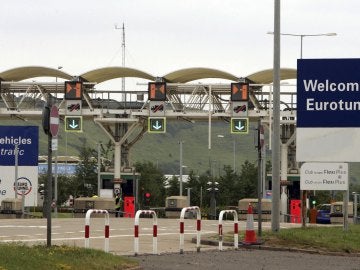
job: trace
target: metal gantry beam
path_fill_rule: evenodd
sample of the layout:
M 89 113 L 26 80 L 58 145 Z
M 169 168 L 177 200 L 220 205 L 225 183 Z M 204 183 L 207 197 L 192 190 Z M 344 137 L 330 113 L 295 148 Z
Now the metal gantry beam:
M 208 120 L 208 113 L 210 97 L 212 101 L 212 116 L 213 120 L 222 119 L 231 117 L 230 104 L 230 84 L 169 84 L 168 89 L 169 89 L 168 98 L 166 105 L 165 117 L 177 119 L 182 118 L 202 120 Z M 64 83 L 34 82 L 1 82 L 0 117 L 4 118 L 13 116 L 15 115 L 22 118 L 37 119 L 41 118 L 42 107 L 47 99 L 48 95 L 60 105 L 60 115 L 65 115 L 65 103 L 63 98 L 64 88 Z M 136 118 L 149 116 L 149 102 L 138 102 L 135 96 L 140 95 L 147 95 L 147 91 L 126 91 L 127 98 L 128 102 L 125 104 L 120 101 L 121 91 L 112 91 L 98 90 L 94 88 L 97 83 L 84 83 L 85 87 L 82 113 L 84 117 L 96 119 L 97 122 L 127 122 L 137 121 Z M 268 121 L 271 98 L 272 93 L 264 89 L 258 90 L 268 85 L 261 85 L 251 85 L 250 97 L 251 108 L 248 111 L 250 119 L 261 117 L 263 121 Z M 296 115 L 296 108 L 294 101 L 297 93 L 288 91 L 280 93 L 283 98 L 282 105 L 289 112 L 281 111 L 281 118 L 291 116 L 295 119 Z M 115 119 L 114 115 L 122 115 L 127 113 L 127 118 Z M 287 119 L 286 122 L 296 122 Z M 211 94 L 208 88 L 211 86 Z

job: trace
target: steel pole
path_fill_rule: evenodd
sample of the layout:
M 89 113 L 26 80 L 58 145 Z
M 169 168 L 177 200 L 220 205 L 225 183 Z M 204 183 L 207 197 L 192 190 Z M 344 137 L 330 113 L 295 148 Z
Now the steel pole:
M 51 219 L 51 211 L 52 191 L 52 136 L 50 132 L 48 134 L 48 173 L 47 177 L 46 194 L 46 207 L 47 227 L 47 247 L 51 247 Z M 48 104 L 50 108 L 50 104 L 48 102 Z
M 182 196 L 183 192 L 183 178 L 182 180 L 183 174 L 182 168 L 183 164 L 183 151 L 182 147 L 183 145 L 183 141 L 180 140 L 179 142 L 180 146 L 180 167 L 179 176 L 180 180 L 179 178 L 180 185 L 179 192 L 179 196 Z
M 18 145 L 16 143 L 15 146 L 15 198 L 16 200 L 18 196 L 17 191 L 18 193 L 18 151 L 19 153 L 18 149 Z
M 260 135 L 261 124 L 261 120 L 259 118 L 258 123 L 258 140 L 257 144 L 258 156 L 258 234 L 261 239 L 262 233 L 262 169 L 261 171 L 262 165 L 262 148 L 260 140 L 261 140 Z
M 98 171 L 97 176 L 97 184 L 98 186 L 97 191 L 97 195 L 100 197 L 101 180 L 101 152 L 100 154 L 101 148 L 101 142 L 99 142 L 98 145 L 98 150 L 97 148 L 98 154 L 97 152 L 98 156 L 98 162 L 97 166 Z
M 280 0 L 274 0 L 274 39 L 273 84 L 274 87 L 273 92 L 273 115 L 272 126 L 273 130 L 272 143 L 272 214 L 271 227 L 273 232 L 278 232 L 280 228 L 280 224 L 279 220 L 280 216 L 279 206 L 280 202 Z
M 235 138 L 234 136 L 233 145 L 233 168 L 235 174 L 236 172 L 236 143 Z
M 353 213 L 353 224 L 357 224 L 357 203 L 358 205 L 357 198 L 358 194 L 354 192 L 353 193 L 354 198 Z

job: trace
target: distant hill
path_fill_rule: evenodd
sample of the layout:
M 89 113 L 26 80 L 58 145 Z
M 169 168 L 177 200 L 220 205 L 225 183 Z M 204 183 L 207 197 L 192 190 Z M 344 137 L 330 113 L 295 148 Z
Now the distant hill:
M 230 134 L 230 128 L 229 123 L 221 122 L 212 122 L 212 140 L 211 151 L 208 147 L 208 122 L 202 122 L 190 123 L 182 121 L 167 121 L 167 132 L 164 134 L 152 134 L 146 133 L 141 140 L 136 143 L 130 152 L 130 160 L 133 164 L 138 161 L 143 162 L 149 161 L 155 164 L 166 174 L 174 175 L 179 173 L 179 165 L 180 153 L 179 140 L 184 141 L 183 146 L 183 165 L 186 166 L 183 170 L 183 174 L 187 174 L 190 169 L 200 174 L 205 172 L 210 169 L 212 163 L 213 171 L 217 176 L 224 165 L 229 165 L 233 168 L 234 141 L 235 139 L 235 159 L 237 171 L 240 171 L 242 163 L 246 160 L 255 163 L 257 159 L 257 153 L 255 147 L 256 126 L 254 124 L 250 129 L 249 134 L 245 135 L 236 135 Z M 85 141 L 90 146 L 96 149 L 96 144 L 100 142 L 107 143 L 109 139 L 98 125 L 91 121 L 85 121 L 83 127 L 83 133 L 65 133 L 63 124 L 59 131 L 59 145 L 58 156 L 72 155 L 77 156 L 81 147 Z M 40 139 L 39 146 L 39 151 L 40 155 L 47 155 L 47 137 L 44 133 L 41 126 L 41 121 L 29 121 L 25 122 L 17 119 L 11 120 L 1 120 L 0 125 L 35 125 L 39 126 Z M 351 183 L 360 183 L 360 163 L 350 163 L 350 171 Z M 216 136 L 221 134 L 223 138 Z
M 235 154 L 236 168 L 240 168 L 241 164 L 246 160 L 253 162 L 256 160 L 255 139 L 255 131 L 251 130 L 247 135 L 231 135 L 229 123 L 221 122 L 212 122 L 212 138 L 211 151 L 208 147 L 208 123 L 202 122 L 191 123 L 176 121 L 167 121 L 167 132 L 164 134 L 152 134 L 146 133 L 134 146 L 130 152 L 130 160 L 133 164 L 138 161 L 142 162 L 151 161 L 160 168 L 167 174 L 179 174 L 180 145 L 178 141 L 183 140 L 183 158 L 184 174 L 191 169 L 201 174 L 210 168 L 210 160 L 214 168 L 220 169 L 225 165 L 233 166 L 234 142 L 235 139 Z M 107 143 L 109 139 L 98 125 L 91 121 L 85 121 L 83 127 L 83 133 L 77 133 L 65 132 L 63 126 L 60 128 L 58 137 L 59 141 L 58 156 L 73 155 L 77 156 L 84 141 L 90 146 L 96 149 L 96 144 L 100 142 Z M 47 137 L 42 130 L 41 121 L 29 121 L 25 122 L 17 119 L 12 120 L 1 120 L 0 125 L 34 125 L 39 126 L 40 139 L 39 146 L 39 155 L 47 155 Z M 220 138 L 216 135 L 222 135 Z

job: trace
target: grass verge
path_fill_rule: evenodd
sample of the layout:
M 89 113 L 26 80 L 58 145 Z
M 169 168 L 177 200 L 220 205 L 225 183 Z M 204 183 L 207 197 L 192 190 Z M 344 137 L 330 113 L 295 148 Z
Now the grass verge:
M 130 269 L 139 266 L 137 262 L 129 258 L 118 256 L 98 250 L 81 248 L 68 246 L 53 246 L 49 248 L 45 246 L 33 246 L 31 247 L 20 244 L 0 244 L 0 270 L 25 269 L 47 270 L 51 269 L 58 270 L 70 270 L 74 269 L 79 270 L 89 270 L 94 269 L 98 270 L 117 269 Z
M 324 251 L 355 253 L 360 253 L 360 226 L 356 225 L 349 226 L 349 231 L 344 231 L 342 227 L 311 227 L 292 229 L 284 229 L 277 233 L 266 232 L 264 235 L 264 240 L 270 244 L 309 249 L 309 248 Z
M 304 228 L 282 229 L 276 233 L 268 231 L 263 231 L 262 238 L 267 246 L 271 246 L 291 248 L 309 249 L 314 250 L 335 252 L 356 253 L 360 253 L 360 225 L 350 225 L 348 231 L 344 231 L 342 227 L 327 226 L 321 227 L 308 227 Z M 224 241 L 233 241 L 233 234 L 227 234 L 224 239 Z M 239 242 L 244 238 L 244 234 L 239 234 Z

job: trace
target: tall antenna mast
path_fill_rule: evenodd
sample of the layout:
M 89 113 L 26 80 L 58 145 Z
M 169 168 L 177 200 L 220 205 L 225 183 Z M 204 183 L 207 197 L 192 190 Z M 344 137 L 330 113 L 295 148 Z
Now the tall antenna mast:
M 125 67 L 125 27 L 123 22 L 122 27 L 117 27 L 119 26 L 115 25 L 115 29 L 117 30 L 121 29 L 122 31 L 122 67 Z M 122 86 L 121 90 L 123 91 L 122 98 L 123 101 L 126 102 L 125 85 L 125 79 L 123 76 L 122 81 Z

